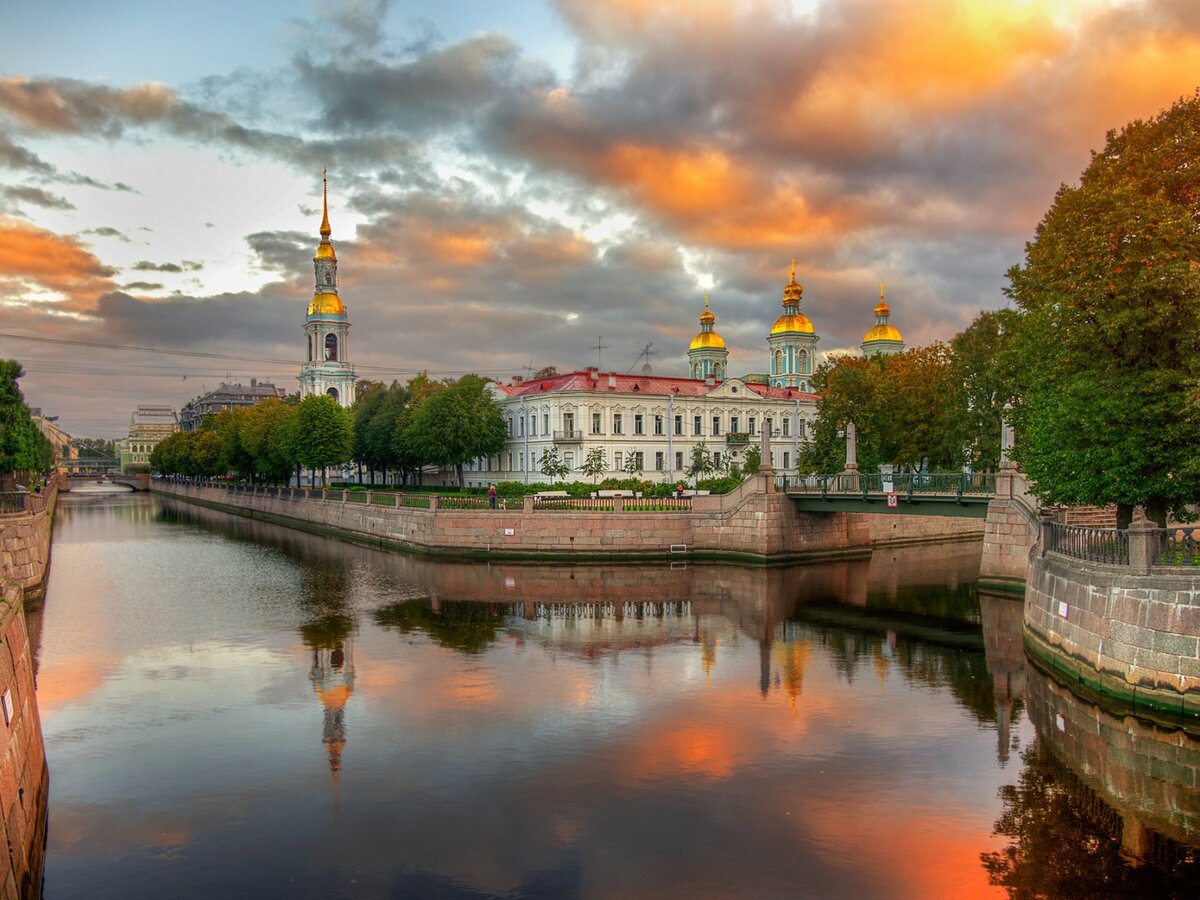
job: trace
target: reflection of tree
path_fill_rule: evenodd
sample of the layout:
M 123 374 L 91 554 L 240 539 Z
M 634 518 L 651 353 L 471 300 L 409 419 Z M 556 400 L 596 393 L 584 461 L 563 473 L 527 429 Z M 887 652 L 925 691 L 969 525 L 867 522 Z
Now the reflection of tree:
M 994 832 L 1013 841 L 1002 850 L 980 855 L 991 884 L 1005 888 L 1012 897 L 1104 897 L 1108 898 L 1189 897 L 1200 896 L 1200 862 L 1195 851 L 1158 837 L 1159 852 L 1151 864 L 1132 866 L 1121 854 L 1122 818 L 1087 788 L 1061 762 L 1035 744 L 1023 753 L 1024 767 L 1017 784 L 1000 788 L 1003 810 Z
M 376 623 L 384 628 L 395 628 L 406 634 L 415 631 L 425 632 L 441 645 L 470 654 L 479 653 L 495 640 L 496 631 L 503 625 L 503 616 L 496 604 L 466 601 L 443 601 L 435 611 L 428 601 L 415 600 L 398 603 L 379 609 L 375 614 Z

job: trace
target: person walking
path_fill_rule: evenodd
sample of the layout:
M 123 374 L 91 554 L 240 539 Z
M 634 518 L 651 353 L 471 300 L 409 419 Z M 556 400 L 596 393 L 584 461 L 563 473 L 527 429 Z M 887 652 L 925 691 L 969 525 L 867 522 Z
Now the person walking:
M 493 484 L 489 486 L 488 493 L 489 504 L 492 509 L 497 509 L 497 491 L 496 486 Z

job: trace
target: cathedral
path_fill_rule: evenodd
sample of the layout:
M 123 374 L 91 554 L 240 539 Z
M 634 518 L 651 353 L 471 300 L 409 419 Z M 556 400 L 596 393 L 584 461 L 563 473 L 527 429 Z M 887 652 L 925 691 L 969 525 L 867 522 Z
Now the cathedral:
M 355 396 L 355 372 L 349 361 L 348 335 L 350 324 L 346 308 L 339 295 L 337 281 L 337 257 L 330 240 L 331 228 L 328 221 L 327 171 L 323 176 L 323 215 L 319 233 L 321 237 L 314 260 L 315 284 L 313 296 L 308 306 L 304 327 L 307 343 L 307 355 L 299 376 L 301 398 L 326 393 L 344 407 L 351 407 Z

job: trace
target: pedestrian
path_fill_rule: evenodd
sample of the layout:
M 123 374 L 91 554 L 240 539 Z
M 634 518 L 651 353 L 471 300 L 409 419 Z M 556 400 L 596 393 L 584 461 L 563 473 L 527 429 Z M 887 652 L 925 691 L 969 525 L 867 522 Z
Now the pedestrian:
M 681 499 L 684 495 L 684 482 L 678 482 L 676 490 L 676 497 Z
M 489 486 L 488 493 L 489 504 L 492 509 L 497 509 L 497 490 L 494 484 Z

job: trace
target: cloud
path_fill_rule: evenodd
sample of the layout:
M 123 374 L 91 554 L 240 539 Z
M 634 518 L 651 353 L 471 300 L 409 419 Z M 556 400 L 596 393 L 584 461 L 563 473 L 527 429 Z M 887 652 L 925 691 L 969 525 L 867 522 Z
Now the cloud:
M 118 229 L 110 226 L 101 226 L 83 231 L 82 234 L 93 234 L 102 237 L 114 237 L 124 243 L 131 243 L 131 239 Z
M 164 289 L 164 285 L 160 283 L 147 282 L 141 281 L 136 281 L 125 284 L 121 286 L 121 291 L 158 291 Z
M 184 260 L 180 263 L 157 263 L 144 260 L 134 263 L 130 268 L 135 271 L 149 271 L 173 273 L 181 273 L 185 271 L 198 271 L 203 268 L 203 264 L 196 261 Z
M 4 194 L 9 199 L 31 204 L 48 209 L 67 211 L 77 209 L 74 205 L 63 197 L 55 195 L 36 187 L 22 185 L 5 187 Z
M 0 241 L 7 250 L 0 257 L 0 278 L 7 286 L 0 290 L 0 305 L 29 303 L 29 296 L 43 297 L 64 310 L 74 312 L 90 312 L 102 293 L 112 289 L 113 269 L 104 265 L 75 239 L 10 219 L 0 218 Z
M 13 143 L 7 136 L 0 135 L 0 165 L 15 169 L 28 171 L 41 174 L 51 174 L 55 172 L 55 168 L 30 151 Z

